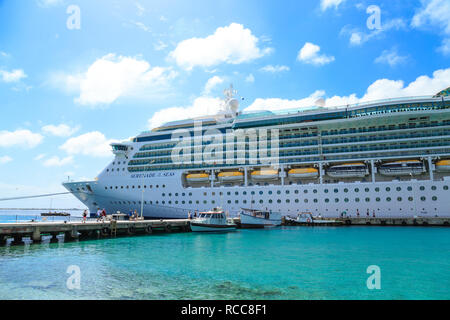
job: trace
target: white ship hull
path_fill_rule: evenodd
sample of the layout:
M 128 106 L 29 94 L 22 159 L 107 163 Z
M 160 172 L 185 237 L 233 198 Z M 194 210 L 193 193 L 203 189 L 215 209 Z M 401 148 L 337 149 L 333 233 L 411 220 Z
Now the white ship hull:
M 450 184 L 450 178 L 438 181 L 424 180 L 336 183 L 320 183 L 280 185 L 216 187 L 183 187 L 181 181 L 183 170 L 167 172 L 163 171 L 153 173 L 147 179 L 135 174 L 124 174 L 117 177 L 98 181 L 65 183 L 64 186 L 89 208 L 90 212 L 105 208 L 108 213 L 119 211 L 126 213 L 132 210 L 141 211 L 140 200 L 144 198 L 143 215 L 147 218 L 187 218 L 189 212 L 209 210 L 213 206 L 219 205 L 232 216 L 236 216 L 242 206 L 251 205 L 249 194 L 254 191 L 253 201 L 259 206 L 286 215 L 295 214 L 299 212 L 311 212 L 314 216 L 319 214 L 325 217 L 339 217 L 344 210 L 348 215 L 356 216 L 357 209 L 363 215 L 367 210 L 372 214 L 374 210 L 377 217 L 450 216 L 450 199 L 448 195 Z M 136 186 L 145 184 L 154 186 L 146 189 L 143 194 Z M 408 200 L 412 196 L 412 201 Z

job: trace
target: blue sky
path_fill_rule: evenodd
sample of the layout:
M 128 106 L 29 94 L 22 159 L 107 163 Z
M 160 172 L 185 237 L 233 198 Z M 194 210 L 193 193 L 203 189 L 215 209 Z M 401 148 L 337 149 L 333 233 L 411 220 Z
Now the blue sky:
M 12 196 L 64 191 L 60 185 L 69 176 L 74 180 L 94 178 L 113 157 L 107 148 L 111 141 L 126 139 L 166 121 L 219 112 L 221 108 L 219 98 L 223 89 L 232 83 L 242 98 L 241 110 L 300 108 L 313 105 L 322 98 L 326 107 L 334 107 L 356 102 L 402 96 L 428 95 L 450 86 L 450 2 L 443 0 L 404 1 L 359 1 L 345 0 L 289 1 L 121 1 L 30 0 L 26 1 L 0 0 L 0 91 L 2 115 L 0 119 L 0 198 Z M 0 202 L 0 207 L 50 205 L 50 199 Z M 53 206 L 82 206 L 78 201 L 70 197 L 53 198 Z

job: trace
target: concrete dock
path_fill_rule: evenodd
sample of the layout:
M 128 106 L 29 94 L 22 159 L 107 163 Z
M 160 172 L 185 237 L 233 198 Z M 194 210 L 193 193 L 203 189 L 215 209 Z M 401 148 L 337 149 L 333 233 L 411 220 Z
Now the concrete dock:
M 0 223 L 0 245 L 6 245 L 8 238 L 13 238 L 11 244 L 16 245 L 23 244 L 23 238 L 29 237 L 35 243 L 41 243 L 43 235 L 51 235 L 51 242 L 58 242 L 58 235 L 64 234 L 64 241 L 68 241 L 98 238 L 114 237 L 118 235 L 150 234 L 155 231 L 170 232 L 175 231 L 182 232 L 186 232 L 190 231 L 189 219 L 181 219 L 179 220 L 148 220 L 126 221 L 118 220 L 94 221 L 87 221 L 84 223 L 80 221 L 74 222 L 67 221 L 51 222 L 29 222 L 7 223 Z
M 408 218 L 394 217 L 390 218 L 376 217 L 377 218 L 369 217 L 354 217 L 350 218 L 339 218 L 335 220 L 340 221 L 345 225 L 352 225 L 359 226 L 363 225 L 384 226 L 450 226 L 450 217 L 426 217 Z

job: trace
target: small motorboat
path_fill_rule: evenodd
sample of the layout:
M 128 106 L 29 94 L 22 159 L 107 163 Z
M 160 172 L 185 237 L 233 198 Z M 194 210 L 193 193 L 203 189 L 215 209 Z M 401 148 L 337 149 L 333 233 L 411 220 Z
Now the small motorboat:
M 223 210 L 219 208 L 215 208 L 211 211 L 203 212 L 199 212 L 198 217 L 193 219 L 190 223 L 191 229 L 194 232 L 224 232 L 235 231 L 237 226 L 232 219 L 228 219 L 225 214 Z
M 314 217 L 311 212 L 302 212 L 304 213 L 300 213 L 294 218 L 290 217 L 286 217 L 286 221 L 288 224 L 297 225 L 322 225 L 326 226 L 335 225 L 341 225 L 342 221 L 324 218 L 319 215 Z
M 281 220 L 281 214 L 270 211 L 257 210 L 251 209 L 245 209 L 243 207 L 240 213 L 240 219 L 241 227 L 246 228 L 263 228 L 266 226 L 280 226 L 282 221 Z

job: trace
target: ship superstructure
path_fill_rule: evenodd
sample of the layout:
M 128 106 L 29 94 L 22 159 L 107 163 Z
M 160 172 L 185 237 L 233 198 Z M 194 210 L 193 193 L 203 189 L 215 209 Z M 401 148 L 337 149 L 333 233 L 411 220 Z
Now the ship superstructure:
M 224 112 L 216 116 L 172 122 L 148 132 L 143 132 L 128 142 L 111 144 L 115 158 L 93 181 L 64 183 L 65 187 L 93 211 L 103 207 L 109 212 L 136 210 L 148 218 L 186 218 L 189 211 L 205 211 L 218 206 L 233 215 L 244 207 L 290 214 L 309 212 L 327 217 L 334 217 L 344 214 L 354 216 L 450 216 L 450 103 L 449 88 L 433 96 L 401 98 L 370 102 L 336 108 L 317 107 L 306 110 L 268 111 L 241 113 L 237 112 L 238 102 L 233 96 L 234 90 L 230 89 L 226 93 Z

